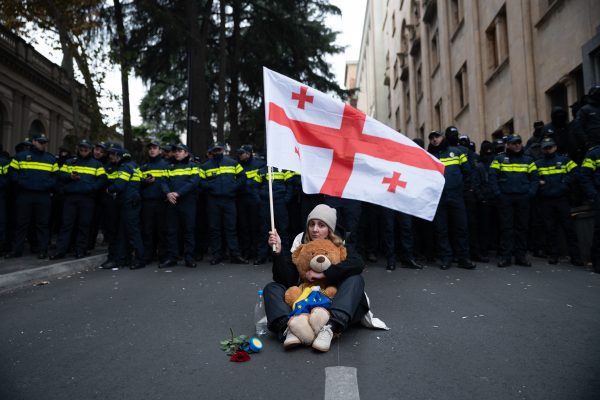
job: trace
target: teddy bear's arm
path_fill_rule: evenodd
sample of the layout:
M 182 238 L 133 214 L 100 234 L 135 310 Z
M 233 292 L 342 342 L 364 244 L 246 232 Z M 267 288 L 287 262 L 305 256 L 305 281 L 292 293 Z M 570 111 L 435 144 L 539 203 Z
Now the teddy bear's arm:
M 337 294 L 337 288 L 333 286 L 327 286 L 324 290 L 325 295 L 331 299 Z
M 294 302 L 299 298 L 302 292 L 301 288 L 297 286 L 290 286 L 286 291 L 284 297 L 285 302 L 291 307 L 292 307 Z

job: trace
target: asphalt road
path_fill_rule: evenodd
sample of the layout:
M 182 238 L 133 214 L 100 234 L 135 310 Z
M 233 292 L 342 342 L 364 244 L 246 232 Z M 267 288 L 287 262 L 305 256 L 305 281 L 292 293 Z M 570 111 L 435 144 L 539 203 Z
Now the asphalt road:
M 388 332 L 355 327 L 333 342 L 331 351 L 322 355 L 304 347 L 287 353 L 272 337 L 266 337 L 264 350 L 246 363 L 231 363 L 219 347 L 219 341 L 227 338 L 231 327 L 236 335 L 253 332 L 253 310 L 257 290 L 270 280 L 270 266 L 208 265 L 202 262 L 196 270 L 179 267 L 165 271 L 150 267 L 143 270 L 91 271 L 51 280 L 49 285 L 24 288 L 0 295 L 0 399 L 323 399 L 326 388 L 325 367 L 356 367 L 358 388 L 361 399 L 600 399 L 600 276 L 569 265 L 550 266 L 537 259 L 533 268 L 513 267 L 501 270 L 493 265 L 481 265 L 474 271 L 428 267 L 421 271 L 401 269 L 389 274 L 382 265 L 369 265 L 364 274 L 373 312 L 392 328 Z

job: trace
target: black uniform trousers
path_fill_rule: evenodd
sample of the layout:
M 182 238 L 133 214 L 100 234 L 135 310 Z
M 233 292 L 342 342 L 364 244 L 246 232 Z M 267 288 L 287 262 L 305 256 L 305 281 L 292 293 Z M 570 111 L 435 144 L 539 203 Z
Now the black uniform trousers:
M 178 255 L 177 253 L 179 248 L 178 241 L 180 231 L 183 244 L 183 253 L 185 261 L 193 261 L 195 256 L 195 233 L 194 231 L 196 219 L 196 214 L 197 196 L 190 195 L 186 197 L 177 199 L 176 205 L 169 203 L 166 208 L 166 213 L 168 222 L 167 233 L 167 258 L 171 260 L 176 260 Z
M 500 237 L 499 256 L 503 259 L 510 259 L 514 255 L 517 259 L 525 257 L 527 249 L 527 240 L 529 220 L 529 213 L 530 199 L 527 194 L 501 194 L 498 200 L 498 209 L 500 229 Z
M 290 248 L 289 227 L 289 219 L 286 205 L 284 201 L 274 199 L 273 208 L 274 213 L 275 227 L 280 237 L 282 249 Z M 258 258 L 266 258 L 270 250 L 267 243 L 268 233 L 271 229 L 270 212 L 270 207 L 268 202 L 263 202 L 260 209 L 261 231 L 260 237 L 261 242 L 258 248 Z
M 146 263 L 150 263 L 156 254 L 160 262 L 165 261 L 166 253 L 167 225 L 173 221 L 167 213 L 167 205 L 165 199 L 143 199 L 141 206 L 142 239 L 145 253 Z
M 477 219 L 479 203 L 473 191 L 468 191 L 464 193 L 465 205 L 467 217 L 469 244 L 470 255 L 473 257 L 479 257 L 483 252 L 481 248 L 478 221 Z M 455 242 L 454 247 L 457 246 Z
M 354 275 L 347 278 L 337 286 L 338 291 L 332 300 L 332 304 L 329 310 L 331 316 L 330 320 L 338 324 L 344 330 L 351 324 L 359 323 L 369 309 L 367 301 L 364 295 L 364 278 L 360 275 Z M 285 292 L 287 288 L 284 285 L 274 282 L 267 284 L 263 291 L 265 308 L 269 329 L 277 334 L 276 328 L 273 323 L 283 317 L 288 317 L 291 312 L 291 308 L 285 303 L 284 298 Z
M 108 243 L 109 239 L 107 236 L 105 204 L 108 200 L 104 198 L 108 195 L 104 192 L 100 192 L 95 195 L 94 200 L 94 209 L 92 219 L 90 225 L 90 232 L 88 235 L 88 250 L 94 250 L 96 243 L 99 230 L 102 231 L 103 237 L 103 242 Z
M 144 251 L 140 228 L 140 200 L 126 201 L 117 198 L 110 206 L 111 218 L 111 224 L 117 228 L 117 233 L 114 239 L 109 243 L 108 254 L 108 259 L 119 265 L 124 265 L 130 262 L 130 252 L 132 248 L 135 251 L 136 261 L 144 261 Z
M 16 197 L 16 227 L 13 245 L 13 252 L 20 253 L 23 251 L 24 244 L 30 223 L 33 220 L 35 227 L 37 249 L 31 249 L 37 252 L 42 252 L 47 251 L 49 240 L 49 225 L 51 206 L 51 195 L 47 192 L 39 192 L 20 190 Z
M 257 257 L 259 244 L 266 240 L 264 236 L 260 236 L 261 230 L 260 210 L 261 204 L 258 198 L 247 195 L 243 195 L 237 199 L 238 223 L 238 235 L 241 252 L 244 257 L 248 258 Z
M 479 253 L 476 255 L 487 257 L 489 250 L 495 250 L 497 246 L 497 228 L 498 224 L 495 220 L 496 207 L 489 201 L 480 201 L 478 204 L 477 215 L 477 219 L 479 239 Z
M 89 243 L 88 235 L 90 234 L 91 221 L 93 217 L 94 205 L 95 200 L 92 194 L 65 194 L 64 199 L 62 215 L 62 222 L 56 245 L 56 253 L 66 253 L 69 249 L 74 230 L 76 235 L 74 239 L 75 249 L 76 252 L 82 254 L 88 249 Z
M 545 197 L 541 199 L 540 205 L 541 211 L 545 225 L 545 236 L 548 256 L 552 258 L 558 257 L 560 247 L 558 239 L 558 230 L 561 229 L 565 236 L 569 254 L 572 260 L 575 259 L 580 260 L 580 256 L 579 243 L 573 222 L 570 215 L 570 206 L 568 198 L 564 196 L 556 198 Z
M 383 239 L 388 266 L 396 263 L 396 254 L 395 247 L 397 234 L 395 234 L 396 222 L 399 229 L 399 233 L 400 255 L 401 261 L 407 261 L 413 259 L 413 244 L 412 217 L 404 213 L 393 210 L 388 208 L 382 207 Z
M 594 227 L 592 243 L 591 254 L 592 261 L 595 272 L 600 273 L 600 193 L 595 200 L 595 208 Z
M 434 225 L 438 247 L 437 252 L 438 257 L 442 263 L 446 264 L 452 261 L 453 253 L 460 263 L 469 259 L 469 252 L 467 219 L 462 190 L 444 190 L 441 197 L 434 219 Z M 450 236 L 452 236 L 452 242 L 455 244 L 454 253 L 451 244 Z
M 7 194 L 5 190 L 0 190 L 0 253 L 6 251 L 7 241 L 7 211 L 6 207 L 7 203 Z
M 535 197 L 530 200 L 530 232 L 528 236 L 529 249 L 534 252 L 537 253 L 543 250 L 547 244 L 546 235 L 552 234 L 546 230 L 545 214 L 543 212 L 543 208 L 540 204 L 545 200 L 539 193 Z
M 209 234 L 212 257 L 223 257 L 222 240 L 222 230 L 224 230 L 225 238 L 229 251 L 229 257 L 235 257 L 240 255 L 239 245 L 236 230 L 236 223 L 237 215 L 235 199 L 231 198 L 211 196 L 209 195 L 207 201 L 207 212 L 209 228 Z

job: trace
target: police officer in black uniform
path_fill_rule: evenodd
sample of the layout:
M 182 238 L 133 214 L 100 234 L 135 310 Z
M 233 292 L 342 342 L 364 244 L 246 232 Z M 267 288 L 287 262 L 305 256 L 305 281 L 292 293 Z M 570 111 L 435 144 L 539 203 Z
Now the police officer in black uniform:
M 59 177 L 64 197 L 61 228 L 57 240 L 55 253 L 51 255 L 49 259 L 60 259 L 66 256 L 73 233 L 76 232 L 75 241 L 75 258 L 81 258 L 86 255 L 88 246 L 88 237 L 94 210 L 95 195 L 97 191 L 105 186 L 107 177 L 102 164 L 92 156 L 92 144 L 85 139 L 79 142 L 77 157 L 67 160 L 60 170 Z M 75 230 L 76 221 L 77 225 Z
M 9 171 L 11 179 L 17 186 L 16 211 L 17 215 L 16 228 L 12 252 L 7 254 L 8 258 L 21 256 L 28 227 L 32 219 L 36 227 L 38 258 L 43 259 L 47 257 L 47 250 L 49 242 L 49 226 L 51 202 L 51 192 L 56 186 L 58 170 L 58 165 L 55 157 L 46 151 L 48 140 L 45 134 L 33 134 L 31 149 L 16 154 L 10 164 Z
M 162 157 L 160 143 L 154 139 L 147 144 L 148 161 L 139 168 L 142 174 L 141 189 L 141 197 L 142 201 L 141 210 L 142 238 L 144 245 L 146 264 L 151 262 L 155 254 L 157 254 L 159 263 L 164 262 L 166 257 L 166 247 L 167 225 L 165 218 L 167 205 L 166 196 L 169 191 L 167 183 L 169 163 Z
M 441 198 L 434 219 L 434 223 L 438 245 L 438 256 L 441 262 L 440 268 L 444 270 L 450 268 L 453 254 L 452 247 L 450 243 L 450 235 L 455 241 L 455 256 L 458 262 L 458 267 L 473 270 L 476 266 L 469 259 L 469 249 L 466 211 L 463 197 L 464 187 L 469 182 L 471 171 L 467 156 L 456 147 L 451 146 L 439 132 L 434 131 L 429 134 L 430 145 L 427 150 L 445 165 L 444 175 L 445 183 Z
M 195 237 L 194 230 L 196 219 L 196 206 L 200 179 L 197 167 L 190 159 L 190 149 L 184 144 L 180 143 L 175 146 L 174 156 L 175 160 L 168 168 L 168 190 L 166 197 L 168 201 L 167 208 L 168 231 L 167 238 L 167 259 L 158 266 L 164 268 L 176 265 L 178 248 L 178 234 L 182 232 L 184 258 L 185 266 L 195 269 L 196 265 L 194 258 L 195 252 Z
M 588 139 L 595 141 L 592 148 L 586 154 L 581 169 L 581 182 L 584 188 L 588 198 L 594 205 L 595 212 L 593 237 L 592 240 L 591 255 L 594 272 L 600 273 L 600 136 L 589 136 Z
M 116 214 L 111 223 L 117 223 L 118 228 L 117 235 L 109 244 L 108 255 L 108 262 L 103 264 L 101 268 L 110 269 L 125 266 L 129 263 L 130 247 L 134 249 L 136 258 L 135 262 L 129 265 L 132 270 L 145 267 L 144 249 L 140 229 L 140 186 L 142 174 L 131 159 L 131 155 L 124 149 L 120 147 L 111 147 L 108 152 L 117 167 L 115 172 L 116 176 L 105 191 L 114 197 L 114 210 Z
M 489 181 L 492 192 L 498 200 L 498 206 L 500 229 L 500 247 L 499 252 L 500 260 L 498 267 L 510 267 L 514 255 L 516 264 L 529 267 L 531 263 L 526 257 L 530 199 L 536 194 L 539 182 L 537 168 L 532 158 L 524 154 L 521 136 L 515 134 L 508 137 L 506 153 L 501 154 L 496 157 L 490 166 L 489 175 Z
M 580 254 L 577 235 L 570 214 L 570 208 L 568 194 L 575 177 L 578 173 L 578 165 L 567 156 L 557 154 L 557 146 L 554 140 L 550 138 L 546 138 L 541 141 L 541 146 L 544 156 L 535 162 L 539 177 L 539 185 L 540 207 L 546 229 L 546 240 L 548 259 L 549 264 L 558 264 L 559 244 L 557 238 L 558 230 L 561 229 L 567 239 L 568 248 L 572 265 L 583 266 Z
M 207 209 L 212 258 L 209 263 L 214 266 L 223 260 L 222 238 L 221 229 L 225 230 L 225 237 L 232 263 L 247 264 L 248 260 L 241 257 L 236 229 L 237 213 L 235 199 L 246 178 L 242 166 L 236 161 L 224 155 L 225 146 L 221 143 L 215 143 L 209 148 L 210 158 L 200 166 L 201 189 L 207 192 Z
M 247 144 L 242 146 L 236 150 L 238 161 L 244 170 L 246 176 L 245 183 L 238 195 L 237 202 L 239 240 L 242 256 L 245 258 L 255 258 L 255 266 L 258 261 L 258 247 L 263 244 L 260 238 L 265 237 L 260 235 L 260 192 L 263 181 L 263 177 L 260 174 L 260 170 L 266 163 L 262 160 L 256 159 L 253 154 L 253 149 L 251 145 Z

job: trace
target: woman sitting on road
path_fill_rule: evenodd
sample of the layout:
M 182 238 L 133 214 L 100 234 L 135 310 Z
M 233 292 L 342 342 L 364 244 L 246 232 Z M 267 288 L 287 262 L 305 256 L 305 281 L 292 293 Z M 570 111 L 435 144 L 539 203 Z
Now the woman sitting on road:
M 275 249 L 273 255 L 273 282 L 267 284 L 264 290 L 265 306 L 269 329 L 277 335 L 279 340 L 284 342 L 284 347 L 288 349 L 297 346 L 301 343 L 299 339 L 286 330 L 289 316 L 292 310 L 284 301 L 284 296 L 286 289 L 299 283 L 300 279 L 299 274 L 291 259 L 292 253 L 298 245 L 318 239 L 328 239 L 338 246 L 343 246 L 343 241 L 339 235 L 335 233 L 337 216 L 336 210 L 324 204 L 320 204 L 315 207 L 308 216 L 306 230 L 295 238 L 291 251 L 281 251 L 281 239 L 276 231 L 270 231 L 268 242 L 270 247 Z M 321 273 L 310 270 L 305 277 L 310 282 L 319 279 L 326 278 L 329 285 L 337 286 L 338 291 L 332 302 L 329 322 L 318 333 L 312 345 L 316 349 L 324 352 L 329 350 L 333 334 L 337 335 L 344 331 L 351 324 L 359 322 L 369 310 L 368 301 L 364 293 L 364 281 L 361 275 L 364 268 L 364 263 L 360 256 L 351 248 L 347 248 L 347 259 Z

